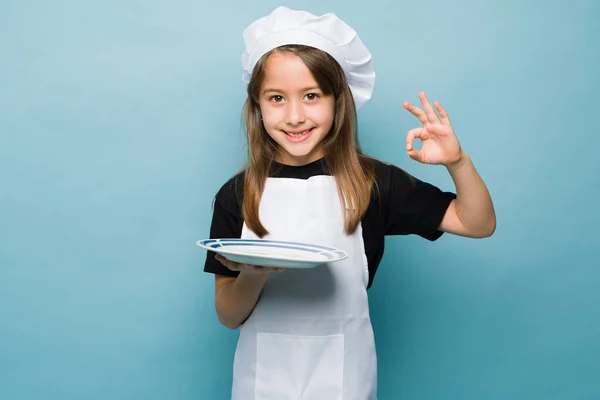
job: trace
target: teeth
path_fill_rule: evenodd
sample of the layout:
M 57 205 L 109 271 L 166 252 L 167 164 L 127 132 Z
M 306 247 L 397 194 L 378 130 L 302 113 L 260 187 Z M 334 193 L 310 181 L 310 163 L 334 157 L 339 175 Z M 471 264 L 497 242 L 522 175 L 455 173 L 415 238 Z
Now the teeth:
M 296 138 L 300 137 L 304 135 L 310 131 L 310 129 L 299 133 L 293 133 L 287 132 L 288 135 L 292 137 Z

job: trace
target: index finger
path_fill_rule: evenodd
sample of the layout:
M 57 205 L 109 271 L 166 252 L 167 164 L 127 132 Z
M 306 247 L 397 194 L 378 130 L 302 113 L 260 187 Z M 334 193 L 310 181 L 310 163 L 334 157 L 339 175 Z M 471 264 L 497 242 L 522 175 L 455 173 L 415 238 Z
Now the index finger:
M 403 105 L 405 109 L 406 109 L 418 118 L 420 122 L 424 125 L 428 123 L 428 119 L 425 113 L 419 108 L 407 102 L 404 102 Z

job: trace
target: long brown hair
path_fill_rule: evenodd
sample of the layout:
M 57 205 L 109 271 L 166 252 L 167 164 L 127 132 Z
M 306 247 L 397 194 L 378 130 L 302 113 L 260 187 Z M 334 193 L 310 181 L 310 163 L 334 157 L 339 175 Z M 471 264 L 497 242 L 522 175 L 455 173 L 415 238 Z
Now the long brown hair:
M 265 74 L 265 64 L 268 56 L 274 52 L 289 52 L 299 57 L 310 71 L 325 95 L 333 95 L 335 100 L 335 110 L 334 121 L 330 131 L 322 141 L 325 157 L 325 165 L 330 174 L 335 178 L 343 212 L 348 204 L 347 212 L 343 213 L 345 217 L 345 233 L 352 234 L 368 208 L 375 179 L 374 166 L 371 158 L 363 154 L 357 136 L 357 118 L 354 100 L 343 71 L 335 59 L 325 52 L 311 47 L 298 45 L 287 45 L 275 49 L 263 56 L 256 65 L 247 88 L 248 96 L 243 108 L 243 115 L 248 143 L 248 159 L 245 167 L 243 204 L 242 209 L 243 218 L 249 229 L 260 237 L 264 237 L 268 232 L 261 222 L 259 216 L 259 206 L 265 183 L 278 149 L 276 142 L 266 132 L 260 116 L 259 95 Z

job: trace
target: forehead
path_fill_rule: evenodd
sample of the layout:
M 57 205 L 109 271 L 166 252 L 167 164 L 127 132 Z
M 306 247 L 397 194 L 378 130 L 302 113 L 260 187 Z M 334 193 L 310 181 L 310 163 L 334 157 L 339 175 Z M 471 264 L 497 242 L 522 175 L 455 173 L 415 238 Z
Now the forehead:
M 317 82 L 308 68 L 304 63 L 297 55 L 287 52 L 275 52 L 270 55 L 265 63 L 264 78 L 262 84 L 262 89 L 272 89 L 291 92 L 302 90 L 309 87 L 318 87 Z

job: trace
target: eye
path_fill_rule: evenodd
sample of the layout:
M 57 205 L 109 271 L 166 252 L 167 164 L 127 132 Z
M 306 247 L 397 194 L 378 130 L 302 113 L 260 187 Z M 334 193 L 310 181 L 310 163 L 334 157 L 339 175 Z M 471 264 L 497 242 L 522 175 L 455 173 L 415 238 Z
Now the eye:
M 273 102 L 278 103 L 282 101 L 283 101 L 283 97 L 279 95 L 274 95 L 276 96 L 271 96 L 269 100 Z
M 307 100 L 312 101 L 313 101 L 319 98 L 318 94 L 314 93 L 310 93 L 306 95 Z

